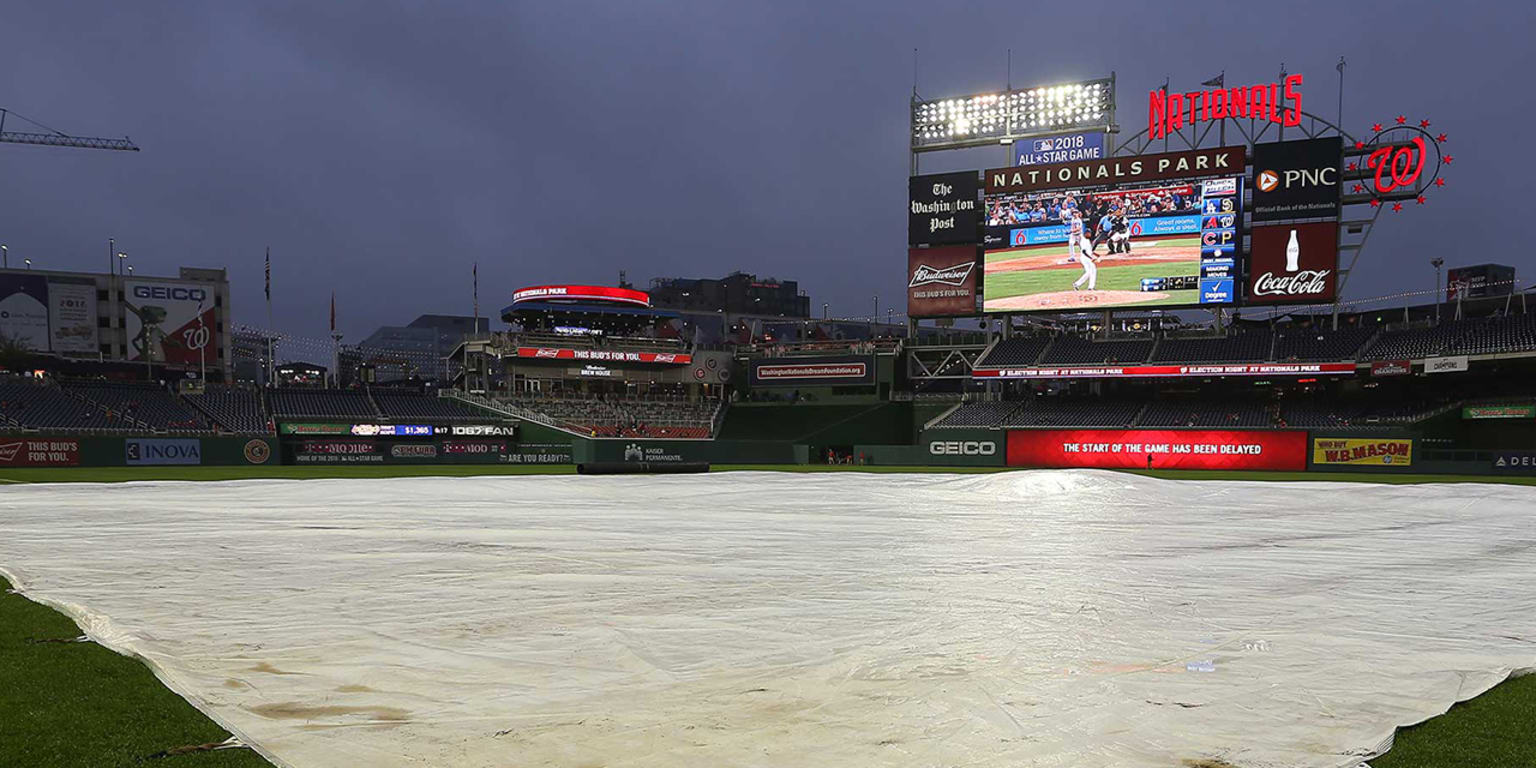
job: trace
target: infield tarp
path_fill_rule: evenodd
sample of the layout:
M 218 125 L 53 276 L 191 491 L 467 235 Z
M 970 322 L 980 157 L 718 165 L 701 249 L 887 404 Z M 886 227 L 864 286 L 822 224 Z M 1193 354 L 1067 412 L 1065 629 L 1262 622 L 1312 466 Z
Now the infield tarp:
M 1384 744 L 1395 727 L 1429 718 L 1536 662 L 1536 491 L 1490 485 L 1386 486 L 1326 483 L 1175 482 L 1076 469 L 976 476 L 737 473 L 690 477 L 516 477 L 8 486 L 0 489 L 0 563 L 28 595 L 65 609 L 99 642 L 145 657 L 171 686 L 285 766 L 463 766 L 1164 766 L 1208 758 L 1242 766 L 1352 766 Z

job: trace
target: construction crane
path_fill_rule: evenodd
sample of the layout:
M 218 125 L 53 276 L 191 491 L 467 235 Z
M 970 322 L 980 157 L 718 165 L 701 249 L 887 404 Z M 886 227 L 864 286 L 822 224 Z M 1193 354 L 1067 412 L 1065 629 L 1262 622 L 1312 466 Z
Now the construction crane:
M 141 151 L 126 137 L 120 139 L 71 136 L 6 109 L 0 107 L 0 143 L 11 143 L 50 146 L 127 151 Z M 8 115 L 12 115 L 39 128 L 45 129 L 47 133 L 5 131 L 5 122 Z

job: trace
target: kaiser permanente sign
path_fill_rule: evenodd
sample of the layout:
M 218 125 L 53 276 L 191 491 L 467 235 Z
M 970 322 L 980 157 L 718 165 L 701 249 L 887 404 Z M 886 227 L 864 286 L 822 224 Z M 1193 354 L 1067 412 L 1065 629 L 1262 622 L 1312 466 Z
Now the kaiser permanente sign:
M 972 378 L 984 379 L 1079 378 L 1198 377 L 1209 376 L 1231 376 L 1352 375 L 1356 369 L 1355 363 L 1272 363 L 1268 364 L 1103 366 L 1083 367 L 976 369 Z

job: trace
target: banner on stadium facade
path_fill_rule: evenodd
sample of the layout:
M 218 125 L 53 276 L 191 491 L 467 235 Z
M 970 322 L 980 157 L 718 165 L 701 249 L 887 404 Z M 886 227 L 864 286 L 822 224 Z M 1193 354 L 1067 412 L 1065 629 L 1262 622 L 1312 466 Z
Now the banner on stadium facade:
M 1336 294 L 1338 251 L 1338 225 L 1332 222 L 1271 226 L 1255 226 L 1250 233 L 1249 275 L 1247 282 L 1247 304 L 1316 304 L 1332 302 Z
M 201 441 L 197 438 L 129 438 L 124 441 L 125 463 L 130 466 L 141 465 L 198 465 L 202 463 Z
M 1536 418 L 1536 405 L 1530 404 L 1508 404 L 1506 405 L 1486 405 L 1464 406 L 1462 410 L 1462 419 L 1469 420 L 1502 419 L 1531 419 Z
M 805 387 L 810 386 L 854 386 L 874 384 L 876 363 L 874 356 L 841 356 L 837 357 L 777 358 L 763 358 L 750 361 L 750 382 L 755 386 Z
M 1215 148 L 1034 166 L 1013 167 L 987 170 L 984 175 L 984 188 L 987 193 L 1022 192 L 1046 189 L 1119 185 L 1139 182 L 1242 174 L 1246 166 L 1246 149 L 1243 145 Z
M 909 249 L 908 273 L 909 277 L 907 312 L 910 317 L 967 316 L 977 313 L 982 270 L 980 266 L 981 252 L 975 244 L 921 249 Z
M 576 360 L 588 360 L 686 365 L 692 362 L 692 355 L 684 353 L 658 353 L 609 350 L 529 347 L 517 347 L 517 357 L 527 359 Z
M 21 467 L 76 466 L 80 464 L 80 441 L 73 439 L 22 439 L 0 438 L 0 466 Z
M 979 181 L 975 171 L 915 176 L 909 179 L 909 245 L 973 244 L 977 242 L 979 221 Z
M 1228 376 L 1285 376 L 1352 375 L 1356 369 L 1355 363 L 1256 363 L 1252 364 L 1096 366 L 1043 367 L 978 369 L 973 370 L 973 378 L 985 379 L 1123 378 L 1162 378 Z
M 1343 148 L 1340 136 L 1269 143 L 1255 145 L 1251 163 L 1255 172 L 1251 218 L 1254 223 L 1297 219 L 1338 218 L 1341 202 L 1340 169 Z
M 1313 438 L 1313 465 L 1335 465 L 1408 466 L 1412 465 L 1413 439 Z
M 1469 370 L 1469 356 L 1451 356 L 1426 358 L 1424 362 L 1424 373 L 1433 374 L 1453 372 L 1461 372 Z
M 0 275 L 0 334 L 32 351 L 46 352 L 50 350 L 48 281 L 44 276 L 13 272 Z
M 147 358 L 155 362 L 189 366 L 205 363 L 218 363 L 214 286 L 209 283 L 161 280 L 129 280 L 124 283 L 126 312 L 124 316 L 130 361 L 143 361 Z
M 1046 430 L 1022 429 L 1009 431 L 1007 438 L 1007 465 L 1021 467 L 1068 468 L 1191 469 L 1301 471 L 1306 467 L 1307 433 L 1298 431 L 1175 430 Z
M 1014 140 L 1015 166 L 1028 166 L 1099 160 L 1106 158 L 1105 135 L 1102 131 L 1090 131 L 1035 138 Z
M 1386 360 L 1371 362 L 1370 374 L 1374 377 L 1385 377 L 1410 375 L 1412 371 L 1411 360 Z
M 54 353 L 81 355 L 96 355 L 100 352 L 98 338 L 97 292 L 94 280 L 84 279 L 50 278 L 48 282 L 48 321 L 50 329 L 50 348 Z

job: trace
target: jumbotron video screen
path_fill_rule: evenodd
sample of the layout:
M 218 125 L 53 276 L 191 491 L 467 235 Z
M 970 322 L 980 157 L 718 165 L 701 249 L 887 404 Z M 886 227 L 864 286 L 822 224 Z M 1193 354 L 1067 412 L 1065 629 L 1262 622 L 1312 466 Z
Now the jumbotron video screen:
M 1178 306 L 1232 305 L 1237 299 L 1243 206 L 1243 176 L 1236 174 L 1202 178 L 1163 179 L 1132 184 L 1105 184 L 1023 191 L 992 191 L 985 196 L 984 312 L 1052 311 L 1140 306 L 1167 308 Z

